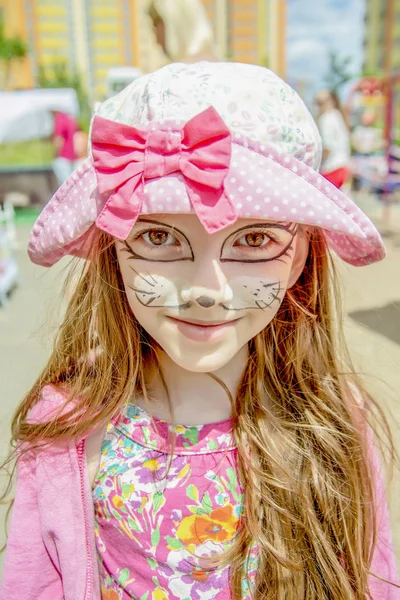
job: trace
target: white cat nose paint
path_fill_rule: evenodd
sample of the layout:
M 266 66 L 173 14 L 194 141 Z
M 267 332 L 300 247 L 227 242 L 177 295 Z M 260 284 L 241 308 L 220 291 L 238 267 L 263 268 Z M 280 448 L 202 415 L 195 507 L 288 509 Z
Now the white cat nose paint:
M 185 303 L 194 303 L 204 308 L 211 308 L 216 305 L 224 305 L 231 302 L 233 298 L 233 291 L 229 285 L 225 285 L 221 291 L 213 291 L 197 287 L 182 289 L 181 294 L 182 301 Z

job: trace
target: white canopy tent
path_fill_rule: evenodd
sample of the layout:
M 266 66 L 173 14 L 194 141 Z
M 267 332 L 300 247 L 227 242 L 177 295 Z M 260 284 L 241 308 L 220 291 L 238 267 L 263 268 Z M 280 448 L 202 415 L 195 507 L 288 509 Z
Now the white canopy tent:
M 51 111 L 59 111 L 77 116 L 79 112 L 79 107 L 77 95 L 75 89 L 37 89 L 31 90 L 8 92 L 0 92 L 0 143 L 14 142 L 47 137 L 51 135 L 53 128 L 53 119 Z

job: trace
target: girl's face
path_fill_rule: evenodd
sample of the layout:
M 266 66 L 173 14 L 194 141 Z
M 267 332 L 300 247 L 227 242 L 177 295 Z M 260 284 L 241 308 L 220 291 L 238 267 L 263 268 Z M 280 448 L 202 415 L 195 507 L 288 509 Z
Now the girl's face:
M 216 371 L 226 365 L 252 338 L 269 324 L 276 314 L 288 287 L 294 284 L 303 269 L 308 250 L 307 237 L 297 224 L 241 219 L 228 228 L 211 235 L 207 233 L 195 215 L 147 215 L 138 220 L 127 240 L 116 242 L 118 260 L 129 304 L 139 323 L 174 362 L 186 370 L 198 372 Z

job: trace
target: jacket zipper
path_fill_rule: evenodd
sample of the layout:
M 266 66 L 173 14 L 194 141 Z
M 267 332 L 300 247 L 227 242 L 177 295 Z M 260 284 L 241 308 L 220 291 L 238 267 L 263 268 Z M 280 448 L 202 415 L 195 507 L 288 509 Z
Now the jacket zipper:
M 87 563 L 86 586 L 84 600 L 92 600 L 93 582 L 93 565 L 91 547 L 91 543 L 89 539 L 89 528 L 87 510 L 87 504 L 85 496 L 85 477 L 84 473 L 85 451 L 85 440 L 83 440 L 78 443 L 77 448 L 78 461 L 80 480 L 81 497 L 83 506 L 85 531 L 86 553 Z

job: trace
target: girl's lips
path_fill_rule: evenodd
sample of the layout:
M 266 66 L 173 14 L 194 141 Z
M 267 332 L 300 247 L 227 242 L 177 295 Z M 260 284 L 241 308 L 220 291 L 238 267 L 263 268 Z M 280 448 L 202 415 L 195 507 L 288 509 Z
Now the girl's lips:
M 173 317 L 166 317 L 176 325 L 179 331 L 188 338 L 194 341 L 212 341 L 217 339 L 223 335 L 226 331 L 235 326 L 235 325 L 241 318 L 230 321 L 217 323 L 195 322 L 184 321 Z

